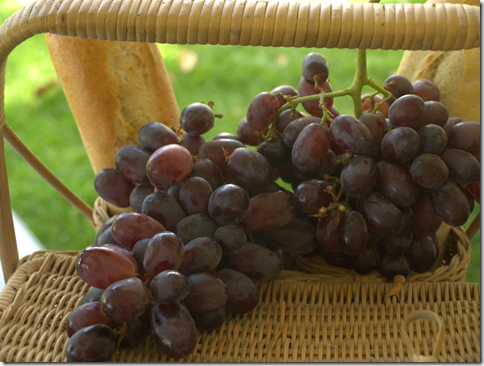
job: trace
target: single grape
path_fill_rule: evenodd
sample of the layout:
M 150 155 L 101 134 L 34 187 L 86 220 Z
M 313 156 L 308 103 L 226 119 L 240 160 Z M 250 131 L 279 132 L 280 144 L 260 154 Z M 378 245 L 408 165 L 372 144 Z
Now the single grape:
M 174 231 L 181 239 L 184 243 L 188 243 L 192 240 L 198 237 L 212 237 L 215 232 L 217 228 L 217 223 L 206 215 L 202 214 L 194 214 L 187 217 L 183 219 L 175 226 Z
M 305 56 L 303 60 L 301 69 L 303 77 L 305 81 L 315 86 L 315 76 L 317 79 L 317 83 L 320 84 L 326 81 L 329 75 L 329 71 L 326 59 L 320 53 L 313 52 Z
M 252 129 L 257 130 L 262 130 L 268 127 L 274 121 L 277 116 L 280 105 L 278 99 L 273 95 L 267 92 L 263 92 L 256 95 L 251 102 L 248 108 L 247 113 L 247 122 Z
M 363 251 L 367 243 L 368 237 L 368 229 L 363 215 L 357 211 L 351 211 L 351 212 L 344 214 L 338 226 L 338 239 L 340 248 L 345 254 L 352 255 L 357 255 Z
M 227 311 L 225 307 L 224 307 L 219 310 L 211 313 L 202 314 L 195 311 L 190 311 L 191 316 L 195 323 L 197 328 L 201 330 L 206 330 L 208 331 L 218 329 L 224 322 L 227 317 Z
M 336 160 L 336 156 L 334 153 L 331 149 L 329 149 L 322 161 L 321 165 L 317 167 L 316 172 L 324 176 L 326 173 L 330 176 L 334 176 L 335 172 L 337 171 L 337 167 L 334 163 L 335 158 Z
M 449 148 L 454 149 L 458 149 L 473 153 L 480 150 L 480 124 L 476 122 L 465 121 L 457 124 L 450 128 L 448 132 L 448 144 Z
M 394 256 L 385 253 L 381 255 L 380 260 L 378 264 L 378 270 L 381 274 L 389 279 L 393 280 L 396 275 L 401 275 L 405 277 L 409 274 L 410 269 L 408 261 L 404 255 Z
M 414 94 L 419 96 L 426 101 L 440 101 L 440 92 L 438 87 L 432 80 L 426 79 L 418 79 L 412 83 L 414 90 Z
M 111 284 L 120 280 L 136 276 L 136 267 L 128 257 L 122 253 L 113 249 L 112 247 L 102 246 L 90 246 L 79 253 L 76 258 L 75 264 L 77 273 L 82 280 L 91 286 L 99 288 L 103 290 Z
M 66 320 L 66 329 L 68 337 L 72 337 L 76 332 L 85 327 L 96 324 L 104 324 L 111 328 L 112 320 L 107 317 L 101 310 L 101 303 L 97 301 L 95 302 L 89 302 L 85 304 L 80 306 L 72 311 L 69 315 Z
M 324 252 L 322 249 L 320 253 L 326 262 L 328 264 L 332 266 L 348 269 L 348 270 L 352 269 L 354 258 L 355 260 L 356 256 L 351 256 L 346 254 L 340 250 L 339 252 L 333 253 Z
M 435 124 L 428 124 L 420 128 L 417 132 L 420 138 L 421 142 L 421 146 L 419 150 L 418 154 L 431 154 L 440 155 L 444 150 L 447 144 L 447 134 L 443 128 Z
M 400 163 L 404 163 L 412 159 L 419 151 L 421 144 L 420 138 L 418 134 L 414 129 L 407 127 L 398 127 L 400 128 L 395 128 L 388 132 L 382 139 L 381 148 L 383 155 L 391 162 Z
M 146 165 L 150 157 L 151 153 L 135 146 L 125 145 L 118 150 L 115 156 L 115 161 L 114 161 L 116 169 L 127 179 L 132 182 L 142 184 L 151 184 L 146 173 Z
M 112 215 L 108 220 L 104 222 L 97 232 L 94 240 L 94 244 L 97 245 L 100 237 L 101 237 L 105 230 L 106 230 L 110 227 L 111 227 L 117 215 Z
M 114 222 L 112 228 L 112 234 L 117 243 L 124 248 L 131 251 L 136 243 L 141 239 L 150 238 L 157 233 L 165 231 L 165 229 L 163 225 L 154 219 L 144 214 L 130 212 L 126 212 L 119 215 Z
M 215 232 L 213 238 L 220 246 L 224 255 L 229 255 L 234 254 L 240 252 L 247 241 L 247 237 L 244 230 L 240 227 L 236 225 L 225 225 L 219 227 Z
M 368 155 L 373 158 L 377 158 L 381 153 L 381 142 L 385 134 L 385 118 L 382 113 L 363 113 L 363 115 L 359 117 L 359 121 L 363 123 L 367 127 L 371 134 L 372 138 L 372 145 L 370 148 Z
M 406 252 L 405 255 L 409 263 L 410 269 L 418 273 L 423 273 L 428 271 L 432 267 L 436 260 L 437 256 L 436 249 L 432 240 L 430 237 L 424 237 L 422 238 L 415 238 Z
M 480 204 L 480 176 L 477 180 L 469 185 L 466 185 L 465 188 L 472 196 L 476 202 Z
M 318 243 L 324 252 L 329 253 L 336 253 L 341 252 L 341 249 L 338 238 L 338 226 L 341 221 L 329 215 L 326 216 L 321 218 L 317 225 L 316 234 Z
M 226 160 L 226 156 L 230 156 L 236 148 L 244 147 L 244 144 L 238 141 L 229 139 L 221 139 L 219 140 L 212 140 L 207 142 L 200 147 L 199 152 L 199 159 L 209 159 L 216 164 L 223 174 L 228 174 L 227 164 Z
M 239 148 L 232 153 L 228 161 L 228 170 L 230 175 L 234 180 L 234 181 L 247 190 L 259 190 L 265 188 L 272 182 L 272 168 L 269 162 L 262 154 L 247 148 Z
M 99 302 L 100 300 L 100 298 L 104 290 L 99 288 L 93 287 L 83 296 L 81 303 L 81 305 L 83 305 L 90 302 Z
M 183 146 L 188 149 L 191 155 L 196 156 L 198 156 L 200 146 L 204 144 L 206 142 L 203 136 L 195 135 L 191 135 L 187 133 L 182 135 L 183 139 Z
M 451 226 L 461 226 L 467 221 L 470 213 L 470 208 L 466 197 L 460 187 L 449 179 L 446 183 L 441 186 L 430 191 L 430 197 L 433 205 L 436 211 L 443 220 L 446 223 Z
M 294 192 L 294 203 L 298 210 L 307 214 L 316 214 L 321 207 L 326 207 L 333 202 L 333 198 L 328 191 L 330 185 L 327 181 L 314 179 L 305 181 L 299 185 Z
M 212 313 L 224 307 L 227 302 L 227 286 L 219 279 L 212 274 L 204 273 L 196 273 L 187 277 L 190 284 L 190 289 L 188 294 L 184 301 L 184 302 L 188 309 L 201 313 Z
M 306 220 L 296 218 L 284 226 L 263 232 L 264 238 L 271 246 L 289 253 L 305 254 L 314 251 L 319 246 L 316 237 L 316 230 L 314 226 Z
M 188 215 L 199 213 L 208 214 L 208 202 L 213 191 L 209 183 L 204 179 L 200 177 L 193 177 L 189 178 L 182 183 L 179 194 L 180 202 L 183 209 Z
M 437 101 L 425 101 L 425 114 L 423 118 L 420 122 L 420 126 L 431 124 L 434 124 L 443 127 L 447 122 L 449 117 L 449 113 L 446 107 L 441 103 Z
M 227 139 L 231 139 L 236 140 L 240 142 L 241 142 L 238 136 L 235 135 L 231 133 L 225 132 L 223 132 L 216 135 L 212 138 L 212 140 Z
M 135 273 L 139 275 L 139 268 L 136 260 L 130 252 L 116 244 L 105 244 L 102 246 L 111 249 L 116 252 L 122 255 L 129 259 L 135 268 Z
M 165 193 L 169 194 L 171 196 L 180 204 L 179 192 L 182 184 L 184 183 L 182 182 L 181 182 L 177 184 L 169 187 L 166 191 Z
M 455 125 L 461 122 L 465 122 L 464 121 L 462 118 L 456 117 L 450 117 L 447 121 L 445 125 L 443 127 L 447 134 L 448 134 L 449 130 Z
M 287 109 L 280 113 L 280 114 L 276 123 L 276 130 L 282 134 L 287 126 L 292 122 L 300 118 L 304 117 L 303 113 L 299 112 L 299 111 L 291 109 Z
M 401 97 L 392 103 L 388 113 L 388 117 L 392 125 L 396 127 L 408 127 L 416 129 L 420 127 L 424 121 L 424 117 L 426 116 L 426 105 L 422 98 L 412 94 L 408 94 Z
M 143 260 L 144 262 L 144 258 L 148 244 L 151 239 L 149 238 L 145 238 L 147 239 L 142 239 L 135 244 L 132 251 L 132 255 L 135 259 L 137 263 L 140 275 L 141 274 L 146 274 L 147 272 L 144 267 Z
M 424 154 L 417 157 L 412 163 L 410 169 L 410 173 L 415 182 L 421 186 L 427 188 L 437 188 L 443 185 L 447 180 L 449 175 L 449 171 L 445 163 L 437 155 L 431 154 Z
M 404 95 L 410 94 L 414 94 L 414 89 L 412 83 L 405 77 L 401 75 L 393 75 L 385 80 L 384 85 L 391 83 L 395 85 L 390 85 L 384 88 L 396 97 L 394 98 L 399 98 Z M 395 101 L 395 99 L 389 99 L 386 103 L 391 106 Z
M 132 320 L 136 320 L 144 313 L 150 302 L 149 296 L 143 282 L 137 278 L 130 278 L 128 279 L 120 280 L 108 286 L 101 297 L 101 302 L 102 312 L 110 319 L 116 322 L 123 323 Z
M 288 101 L 282 96 L 293 96 L 291 97 L 297 96 L 298 93 L 294 87 L 287 85 L 283 85 L 275 88 L 270 92 L 270 94 L 275 95 L 279 103 L 279 106 L 281 107 Z
M 251 146 L 258 146 L 260 142 L 259 136 L 255 133 L 259 131 L 254 129 L 248 124 L 247 120 L 248 119 L 244 117 L 239 123 L 237 127 L 236 133 L 240 143 Z
M 298 136 L 293 146 L 291 158 L 294 165 L 296 167 L 303 172 L 310 172 L 316 170 L 323 162 L 325 156 L 330 146 L 330 136 L 328 130 L 320 124 L 310 124 L 304 128 Z
M 415 222 L 414 226 L 413 233 L 415 237 L 425 237 L 430 235 L 438 230 L 441 225 L 443 221 L 435 209 L 430 198 L 430 191 L 426 189 L 422 189 L 419 197 L 417 201 L 411 206 L 415 217 Z
M 342 170 L 340 180 L 341 186 L 346 193 L 351 196 L 357 198 L 363 197 L 369 194 L 375 186 L 378 177 L 377 166 L 372 158 L 366 155 L 362 155 L 356 157 L 350 161 L 350 163 Z
M 66 345 L 65 352 L 68 362 L 101 362 L 106 360 L 116 351 L 116 337 L 112 329 L 106 325 L 102 324 L 96 324 L 81 329 L 72 336 L 68 341 Z
M 259 282 L 269 281 L 277 277 L 282 269 L 282 263 L 278 256 L 271 250 L 260 245 L 247 242 L 241 251 L 235 254 L 228 256 L 230 268 L 242 273 L 254 281 L 261 281 Z
M 201 103 L 193 103 L 184 108 L 180 116 L 180 125 L 184 131 L 191 135 L 196 136 L 201 135 L 209 131 L 214 125 L 214 114 L 212 110 L 208 105 Z
M 286 164 L 291 158 L 291 151 L 285 144 L 281 138 L 273 138 L 265 141 L 258 146 L 257 151 L 259 153 L 267 159 L 271 165 L 272 169 L 277 169 L 282 166 Z
M 230 312 L 238 314 L 243 314 L 252 311 L 257 305 L 259 301 L 259 291 L 252 280 L 245 275 L 237 271 L 229 269 L 223 269 L 216 274 L 217 278 L 224 282 L 227 287 L 227 302 L 224 307 Z
M 197 331 L 196 326 L 189 312 L 183 304 L 179 303 L 173 304 L 158 304 L 154 306 L 151 315 L 151 330 L 153 338 L 163 353 L 170 357 L 177 358 L 182 358 L 188 356 L 195 350 L 197 343 Z
M 375 233 L 383 237 L 389 237 L 397 235 L 401 231 L 403 223 L 402 214 L 398 208 L 380 193 L 373 191 L 368 195 L 357 200 L 357 210 L 362 214 L 366 221 L 369 229 Z
M 416 182 L 412 178 L 411 174 L 405 168 L 400 165 L 390 163 L 382 161 L 377 164 L 378 178 L 376 184 L 376 186 L 380 192 L 397 206 L 409 206 L 416 202 L 419 196 L 420 188 Z
M 381 243 L 381 247 L 384 252 L 395 256 L 404 254 L 407 250 L 411 244 L 413 239 L 413 233 L 415 220 L 415 216 L 411 207 L 406 206 L 404 207 L 398 207 L 402 214 L 403 222 L 402 229 L 397 235 L 392 237 L 382 238 Z
M 150 290 L 154 300 L 158 303 L 165 304 L 171 304 L 178 303 L 184 300 L 188 294 L 190 286 L 187 278 L 179 272 L 172 270 L 167 270 L 159 273 L 155 276 L 153 278 L 150 285 Z
M 368 242 L 362 252 L 356 255 L 352 263 L 352 267 L 357 273 L 361 274 L 365 274 L 371 272 L 376 266 L 380 259 L 380 255 L 376 243 L 372 243 Z
M 107 202 L 122 208 L 130 206 L 129 196 L 135 187 L 135 185 L 127 179 L 118 171 L 112 168 L 107 168 L 99 171 L 96 175 L 94 181 L 94 187 L 98 195 Z
M 179 222 L 187 216 L 180 203 L 170 194 L 158 191 L 160 192 L 153 193 L 147 196 L 143 202 L 142 207 L 142 213 L 154 219 L 164 226 L 167 230 L 172 231 Z
M 150 275 L 155 276 L 159 273 L 168 270 L 177 270 L 180 266 L 183 260 L 184 250 L 182 239 L 174 233 L 170 232 L 162 232 L 153 236 L 148 244 L 143 261 L 143 265 L 145 269 Z
M 222 250 L 219 244 L 211 237 L 199 237 L 194 239 L 185 245 L 184 252 L 183 261 L 180 267 L 180 272 L 186 275 L 190 275 L 203 272 L 209 273 L 215 270 L 222 257 Z
M 155 151 L 161 147 L 166 145 L 173 144 L 178 144 L 178 138 L 175 132 L 164 124 L 157 122 L 152 122 L 144 125 L 140 130 L 138 134 L 138 140 L 140 147 L 153 153 Z
M 353 154 L 364 154 L 368 153 L 373 143 L 372 136 L 369 129 L 361 122 L 352 116 L 346 115 L 340 115 L 333 120 L 330 127 L 331 134 L 336 144 L 342 149 Z
M 186 179 L 191 172 L 193 165 L 192 157 L 189 151 L 183 146 L 173 144 L 162 147 L 154 152 L 148 161 L 146 168 L 149 179 L 158 187 L 169 187 L 179 183 Z
M 233 184 L 228 184 L 219 187 L 213 192 L 208 204 L 208 210 L 211 217 L 220 225 L 238 224 L 242 222 L 249 212 L 249 207 L 250 201 L 249 196 L 246 191 L 242 188 Z
M 126 332 L 121 340 L 120 345 L 123 348 L 135 348 L 145 341 L 147 337 L 149 332 L 149 328 L 144 322 L 131 320 L 126 323 Z
M 297 209 L 293 202 L 293 194 L 287 191 L 281 190 L 260 194 L 250 199 L 249 212 L 243 221 L 250 230 L 259 231 L 271 230 L 285 225 L 294 219 L 297 213 Z
M 191 174 L 190 172 L 190 177 L 200 177 L 206 180 L 210 185 L 213 191 L 219 187 L 224 183 L 223 175 L 221 171 L 214 162 L 208 159 L 200 159 L 193 167 Z
M 142 208 L 143 202 L 147 196 L 153 193 L 154 193 L 154 187 L 151 185 L 139 185 L 135 187 L 131 193 L 130 198 L 130 205 L 132 208 L 134 212 L 142 213 Z
M 287 125 L 283 133 L 283 140 L 288 148 L 292 149 L 294 144 L 302 130 L 306 127 L 311 124 L 320 124 L 321 122 L 320 118 L 314 117 L 303 117 L 298 119 L 297 119 Z
M 319 85 L 319 89 L 316 88 L 314 84 L 309 83 L 302 77 L 298 85 L 298 92 L 301 97 L 319 94 L 323 93 L 328 93 L 332 92 L 331 86 L 328 81 L 322 82 Z M 302 102 L 303 107 L 307 112 L 313 116 L 318 117 L 322 117 L 323 112 L 319 105 L 320 103 L 320 99 Z M 333 98 L 325 98 L 324 103 L 326 104 L 326 108 L 330 109 L 333 105 Z
M 114 244 L 119 245 L 113 237 L 112 234 L 112 226 L 111 226 L 107 228 L 100 237 L 97 244 L 96 245 Z
M 472 183 L 478 179 L 480 175 L 480 165 L 476 158 L 471 154 L 465 151 L 456 149 L 450 149 L 442 154 L 441 159 L 446 165 L 449 171 L 449 179 L 450 179 L 460 185 L 467 185 Z

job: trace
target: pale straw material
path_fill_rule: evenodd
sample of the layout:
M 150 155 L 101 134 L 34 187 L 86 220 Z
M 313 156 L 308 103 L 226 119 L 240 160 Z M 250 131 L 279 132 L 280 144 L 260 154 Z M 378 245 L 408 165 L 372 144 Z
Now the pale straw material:
M 383 283 L 325 283 L 308 276 L 307 280 L 292 280 L 290 274 L 283 273 L 283 279 L 257 284 L 261 294 L 258 306 L 251 313 L 244 315 L 231 314 L 219 329 L 208 332 L 200 332 L 196 350 L 182 361 L 209 362 L 407 362 L 424 357 L 431 358 L 435 347 L 440 344 L 441 349 L 436 356 L 440 362 L 480 362 L 480 288 L 478 284 L 445 282 L 414 282 L 404 284 L 400 293 L 388 298 L 384 297 L 393 284 Z M 26 258 L 0 295 L 0 362 L 66 361 L 64 351 L 67 335 L 64 327 L 67 315 L 77 306 L 90 287 L 76 275 L 74 261 L 76 253 L 43 251 Z M 113 355 L 112 361 L 143 362 L 174 361 L 162 354 L 150 337 L 136 349 L 122 349 Z M 417 319 L 407 318 L 417 310 L 427 310 L 427 313 L 411 315 Z M 439 328 L 444 333 L 442 343 L 438 342 Z M 408 335 L 408 342 L 402 336 L 402 328 Z
M 261 296 L 257 308 L 247 315 L 230 315 L 220 329 L 200 334 L 196 350 L 182 361 L 211 362 L 331 362 L 402 362 L 425 360 L 480 362 L 480 285 L 457 282 L 427 282 L 432 281 L 455 281 L 455 278 L 433 277 L 437 270 L 431 276 L 415 278 L 415 282 L 375 283 L 371 276 L 364 281 L 345 280 L 343 276 L 283 271 L 277 280 L 258 284 Z M 4 91 L 6 58 L 15 47 L 33 35 L 46 32 L 92 39 L 189 44 L 254 45 L 277 47 L 307 47 L 427 50 L 450 50 L 480 47 L 480 8 L 471 6 L 442 4 L 420 5 L 399 5 L 322 3 L 314 1 L 228 0 L 41 0 L 24 7 L 7 20 L 0 28 L 0 151 L 3 151 L 3 138 L 11 135 L 5 126 Z M 0 295 L 0 362 L 66 361 L 64 349 L 67 340 L 65 318 L 81 301 L 89 286 L 78 277 L 75 270 L 75 252 L 40 251 L 18 262 L 10 212 L 4 155 L 0 159 L 0 256 L 8 276 L 16 269 Z M 151 337 L 136 349 L 117 351 L 111 361 L 171 361 L 154 346 Z M 467 244 L 456 231 L 458 245 L 452 257 L 466 264 Z M 107 209 L 101 202 L 96 207 L 92 219 L 93 226 L 97 227 L 108 218 Z M 458 278 L 462 278 L 462 269 L 458 269 Z

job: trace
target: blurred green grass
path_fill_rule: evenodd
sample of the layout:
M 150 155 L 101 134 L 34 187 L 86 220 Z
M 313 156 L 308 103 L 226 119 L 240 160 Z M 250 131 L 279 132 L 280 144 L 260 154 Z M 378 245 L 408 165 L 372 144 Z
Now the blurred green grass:
M 29 148 L 70 188 L 91 206 L 97 196 L 93 186 L 94 175 L 54 69 L 45 45 L 44 35 L 37 35 L 19 45 L 8 59 L 6 79 L 5 109 L 8 123 Z M 277 86 L 285 84 L 297 87 L 300 76 L 300 63 L 305 55 L 315 49 L 247 47 L 238 46 L 160 45 L 165 64 L 169 72 L 180 109 L 196 101 L 215 102 L 214 110 L 225 115 L 206 136 L 207 140 L 221 132 L 235 132 L 236 126 L 243 116 L 252 98 L 261 91 L 269 91 Z M 92 244 L 95 233 L 88 220 L 67 203 L 46 183 L 6 143 L 6 160 L 9 177 L 12 206 L 49 250 L 79 250 Z M 330 68 L 330 80 L 334 91 L 350 85 L 353 80 L 356 50 L 322 49 Z M 403 51 L 389 51 L 376 50 L 368 52 L 368 75 L 380 84 L 397 70 Z M 467 277 L 467 281 L 480 283 L 480 231 L 472 241 L 472 255 Z M 16 0 L 7 0 L 0 6 L 0 23 L 23 5 Z M 342 113 L 351 113 L 352 107 L 350 98 L 339 98 L 335 103 Z M 472 217 L 479 211 L 477 206 Z

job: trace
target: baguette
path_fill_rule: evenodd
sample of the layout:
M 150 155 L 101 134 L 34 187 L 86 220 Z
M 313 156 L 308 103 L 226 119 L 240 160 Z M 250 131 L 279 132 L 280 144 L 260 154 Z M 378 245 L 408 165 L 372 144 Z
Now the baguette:
M 421 78 L 433 80 L 440 90 L 440 102 L 446 106 L 449 112 L 449 117 L 459 117 L 467 121 L 471 121 L 480 122 L 480 48 L 455 51 L 406 51 L 403 57 L 397 73 L 406 77 L 412 82 Z M 455 0 L 451 1 L 435 0 L 430 0 L 426 3 L 442 3 L 447 2 L 479 6 L 479 2 L 475 0 Z
M 77 39 L 79 38 L 46 34 L 46 41 L 54 66 L 77 125 L 86 150 L 95 173 L 104 168 L 114 168 L 114 160 L 117 150 L 124 145 L 132 145 L 139 146 L 137 137 L 139 129 L 146 123 L 156 121 L 176 128 L 179 124 L 179 110 L 169 77 L 156 44 L 132 42 L 121 42 Z

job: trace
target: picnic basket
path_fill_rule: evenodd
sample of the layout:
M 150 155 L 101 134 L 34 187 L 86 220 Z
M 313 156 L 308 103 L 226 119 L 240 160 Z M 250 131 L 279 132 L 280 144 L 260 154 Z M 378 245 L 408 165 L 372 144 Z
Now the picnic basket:
M 304 272 L 285 271 L 274 281 L 258 284 L 261 298 L 257 308 L 249 314 L 230 316 L 220 329 L 200 333 L 196 351 L 182 361 L 209 362 L 282 362 L 341 361 L 345 362 L 480 361 L 480 285 L 463 282 L 470 255 L 470 240 L 480 225 L 477 218 L 466 232 L 461 228 L 452 228 L 443 252 L 451 256 L 448 266 L 442 266 L 429 273 L 389 283 L 375 277 L 354 276 L 328 269 L 312 271 L 309 264 Z M 0 147 L 2 151 L 4 138 L 56 189 L 97 227 L 106 219 L 107 209 L 98 201 L 95 211 L 63 185 L 25 146 L 6 123 L 3 98 L 7 57 L 17 45 L 33 35 L 46 32 L 90 39 L 187 44 L 252 45 L 256 46 L 431 50 L 453 50 L 480 47 L 479 7 L 459 4 L 396 5 L 329 3 L 299 1 L 229 0 L 42 0 L 34 2 L 18 11 L 0 27 Z M 65 361 L 64 347 L 68 337 L 63 327 L 67 315 L 78 305 L 89 286 L 76 275 L 74 261 L 77 252 L 40 251 L 18 260 L 9 199 L 4 157 L 0 161 L 0 255 L 7 285 L 0 295 L 0 362 Z M 111 361 L 173 361 L 161 353 L 150 339 L 136 349 L 116 351 Z

